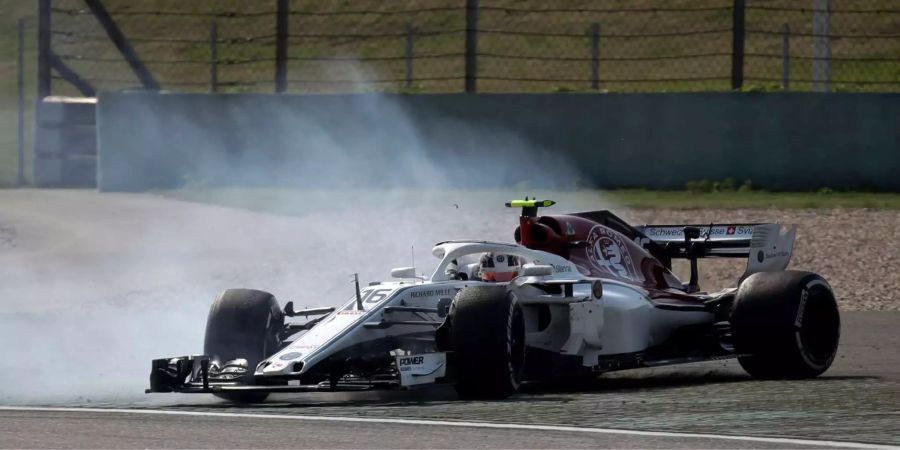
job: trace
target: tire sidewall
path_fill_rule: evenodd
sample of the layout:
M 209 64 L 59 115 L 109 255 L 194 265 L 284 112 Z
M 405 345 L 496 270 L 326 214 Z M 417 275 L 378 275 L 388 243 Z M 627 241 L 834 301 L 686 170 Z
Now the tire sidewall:
M 840 323 L 838 318 L 834 348 L 823 358 L 814 356 L 809 344 L 804 341 L 803 331 L 814 324 L 806 323 L 810 318 L 808 312 L 811 307 L 821 307 L 821 305 L 812 305 L 811 302 L 829 302 L 834 304 L 834 308 L 838 309 L 830 287 L 825 280 L 817 276 L 812 276 L 806 281 L 801 290 L 793 325 L 793 332 L 795 344 L 795 349 L 798 355 L 811 370 L 821 373 L 828 369 L 836 356 L 838 343 L 840 338 Z
M 525 349 L 524 316 L 515 294 L 506 290 L 505 286 L 477 286 L 461 290 L 455 299 L 450 334 L 451 349 L 456 369 L 456 388 L 462 398 L 498 399 L 510 396 L 521 386 Z
M 525 353 L 524 344 L 524 316 L 515 293 L 509 291 L 505 296 L 508 304 L 506 335 L 507 350 L 506 355 L 507 368 L 509 375 L 509 384 L 512 390 L 516 392 L 521 384 Z
M 220 294 L 210 309 L 204 340 L 204 353 L 221 364 L 236 358 L 246 358 L 248 363 L 247 371 L 243 379 L 245 384 L 252 384 L 256 365 L 276 351 L 280 345 L 279 335 L 284 326 L 284 315 L 276 299 L 270 293 L 249 289 L 229 289 Z M 262 391 L 250 392 L 226 392 L 213 394 L 218 397 L 235 403 L 258 403 L 264 401 L 270 393 Z
M 212 305 L 207 323 L 204 346 L 204 353 L 222 364 L 231 359 L 242 358 L 249 360 L 248 375 L 252 376 L 255 366 L 261 361 L 275 352 L 280 344 L 278 340 L 279 332 L 284 327 L 284 315 L 273 295 L 266 292 L 249 289 L 230 289 L 223 292 Z
M 833 362 L 839 341 L 840 325 L 837 303 L 829 285 L 821 276 L 809 272 L 786 271 L 757 273 L 747 278 L 741 285 L 737 294 L 731 318 L 736 353 L 745 355 L 740 360 L 742 366 L 754 376 L 769 378 L 806 378 L 822 374 Z M 819 355 L 814 355 L 811 345 L 823 347 L 818 349 Z

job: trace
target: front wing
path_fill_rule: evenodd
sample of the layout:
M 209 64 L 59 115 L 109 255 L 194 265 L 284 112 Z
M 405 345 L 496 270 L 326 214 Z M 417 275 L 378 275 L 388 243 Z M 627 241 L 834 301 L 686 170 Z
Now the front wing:
M 368 378 L 346 376 L 334 382 L 302 385 L 298 380 L 272 380 L 265 377 L 254 377 L 251 383 L 246 383 L 243 374 L 210 374 L 211 360 L 209 356 L 195 355 L 153 360 L 150 377 L 150 387 L 144 393 L 202 393 L 213 394 L 217 393 L 254 391 L 271 392 L 361 391 L 365 390 L 408 388 L 442 382 L 446 372 L 446 355 L 442 353 L 427 353 L 429 354 L 397 356 L 395 361 L 399 371 L 397 376 Z

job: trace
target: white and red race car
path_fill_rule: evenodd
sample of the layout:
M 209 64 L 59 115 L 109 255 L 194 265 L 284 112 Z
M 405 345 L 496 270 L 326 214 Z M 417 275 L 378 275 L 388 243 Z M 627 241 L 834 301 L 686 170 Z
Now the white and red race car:
M 432 252 L 440 261 L 430 277 L 416 277 L 415 268 L 393 269 L 395 281 L 358 286 L 350 299 L 342 306 L 295 311 L 291 302 L 282 307 L 270 293 L 246 289 L 228 289 L 214 301 L 207 321 L 204 354 L 153 360 L 149 392 L 209 393 L 238 402 L 260 402 L 273 392 L 332 391 L 425 386 L 436 383 L 453 383 L 462 398 L 504 398 L 516 392 L 522 382 L 588 376 L 610 371 L 735 357 L 751 376 L 765 378 L 810 378 L 825 372 L 834 360 L 840 333 L 839 309 L 831 289 L 823 278 L 810 272 L 787 271 L 795 235 L 794 227 L 784 232 L 779 224 L 736 224 L 631 226 L 608 211 L 538 216 L 538 208 L 552 206 L 552 201 L 523 200 L 506 203 L 523 210 L 514 234 L 516 242 L 456 241 L 437 243 Z M 735 257 L 747 259 L 747 269 L 732 287 L 713 294 L 699 291 L 697 259 L 709 257 Z M 523 264 L 509 282 L 482 282 L 477 261 L 486 253 L 514 256 Z M 671 272 L 672 259 L 688 259 L 692 274 L 686 284 Z M 303 323 L 288 323 L 285 318 L 315 317 Z

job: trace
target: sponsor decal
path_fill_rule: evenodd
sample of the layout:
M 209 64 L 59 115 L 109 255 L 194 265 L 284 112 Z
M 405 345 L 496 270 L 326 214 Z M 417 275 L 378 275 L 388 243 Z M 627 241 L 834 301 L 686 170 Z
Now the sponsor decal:
M 798 328 L 802 327 L 803 322 L 803 318 L 805 310 L 805 306 L 808 298 L 808 290 L 804 289 L 802 291 L 797 314 L 794 325 Z
M 735 234 L 744 237 L 752 237 L 754 231 L 754 227 L 752 226 L 737 226 L 736 229 Z
M 569 236 L 574 236 L 576 233 L 574 228 L 572 224 L 568 222 L 566 224 L 566 234 Z
M 701 229 L 701 237 L 711 236 L 711 238 L 722 237 L 731 237 L 748 238 L 752 237 L 753 231 L 753 226 L 736 226 L 732 225 L 730 226 L 715 226 L 710 230 L 709 226 L 705 229 Z
M 293 360 L 299 358 L 303 355 L 301 352 L 289 352 L 279 357 L 279 359 L 284 361 Z
M 651 238 L 658 237 L 683 237 L 684 234 L 682 228 L 672 227 L 667 228 L 665 227 L 651 227 L 646 230 L 646 235 Z
M 355 309 L 346 309 L 348 310 L 343 310 L 338 312 L 338 315 L 360 315 L 364 313 L 366 311 L 362 311 Z
M 790 254 L 787 251 L 783 250 L 780 251 L 774 250 L 771 252 L 765 253 L 765 258 L 771 258 L 786 257 Z
M 289 345 L 289 348 L 296 349 L 314 349 L 318 347 L 318 345 L 314 344 L 307 344 L 301 343 L 300 344 L 299 339 L 293 343 Z
M 402 357 L 398 359 L 398 364 L 400 372 L 408 371 L 412 370 L 412 366 L 420 365 L 424 363 L 424 356 L 411 356 L 409 357 Z
M 454 288 L 450 288 L 446 289 L 428 290 L 417 291 L 410 293 L 410 298 L 421 298 L 425 297 L 454 295 L 458 289 Z
M 399 360 L 399 366 L 415 365 L 419 365 L 424 363 L 424 356 L 411 356 L 409 357 L 401 357 Z
M 738 226 L 734 225 L 722 226 L 704 226 L 700 225 L 700 238 L 705 240 L 708 236 L 710 239 L 721 238 L 748 238 L 752 237 L 754 228 L 753 226 Z M 645 235 L 653 239 L 672 239 L 676 238 L 680 239 L 684 237 L 683 226 L 674 226 L 672 227 L 650 227 L 644 230 Z
M 285 365 L 284 363 L 280 362 L 275 362 L 270 365 L 269 364 L 269 368 L 276 369 L 280 369 L 284 367 Z
M 502 255 L 497 255 L 496 257 L 496 261 L 499 263 L 501 263 L 505 262 L 505 257 Z
M 361 299 L 363 303 L 377 303 L 385 299 L 392 290 L 393 289 L 376 289 L 372 290 L 366 289 L 361 294 Z
M 551 265 L 556 273 L 568 273 L 572 272 L 572 270 L 570 266 L 565 265 L 551 264 Z
M 589 245 L 586 249 L 587 258 L 595 268 L 606 271 L 621 278 L 640 279 L 632 257 L 628 252 L 628 248 L 622 236 L 615 232 L 598 225 L 593 227 L 590 231 L 587 240 Z
M 760 249 L 757 253 L 757 260 L 760 264 L 761 263 L 765 260 L 765 255 L 763 251 L 761 250 Z

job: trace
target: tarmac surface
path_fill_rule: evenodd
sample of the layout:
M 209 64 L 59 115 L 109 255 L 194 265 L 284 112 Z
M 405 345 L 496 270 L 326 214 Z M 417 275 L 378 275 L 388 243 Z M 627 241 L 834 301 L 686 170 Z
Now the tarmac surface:
M 62 410 L 0 410 L 0 447 L 108 447 L 112 448 L 219 447 L 356 447 L 441 448 L 445 447 L 514 448 L 775 448 L 838 445 L 778 439 L 842 441 L 850 448 L 859 443 L 900 446 L 900 336 L 895 332 L 900 324 L 900 314 L 893 312 L 850 312 L 844 314 L 842 344 L 834 366 L 820 379 L 797 381 L 753 381 L 732 361 L 727 361 L 605 374 L 593 383 L 576 386 L 528 385 L 522 393 L 503 401 L 459 401 L 450 388 L 396 392 L 278 394 L 257 405 L 234 405 L 203 395 L 153 394 L 132 402 L 68 402 L 44 405 Z M 502 428 L 454 426 L 466 422 L 497 424 Z M 505 429 L 509 425 L 547 427 L 552 429 Z M 723 439 L 719 436 L 767 438 L 763 440 Z M 402 423 L 406 420 L 438 422 L 432 425 Z M 72 411 L 68 408 L 100 408 L 104 411 Z M 620 434 L 625 429 L 637 434 Z
M 386 250 L 395 238 L 379 240 L 377 231 L 392 221 L 368 216 L 368 234 L 357 238 L 348 224 L 330 217 L 287 218 L 168 200 L 150 195 L 112 195 L 81 191 L 0 191 L 0 391 L 0 414 L 0 448 L 344 447 L 617 448 L 764 448 L 900 446 L 900 313 L 887 311 L 843 312 L 842 341 L 834 366 L 821 378 L 802 381 L 752 381 L 733 360 L 606 374 L 594 383 L 564 386 L 530 385 L 508 401 L 460 402 L 449 388 L 400 392 L 280 394 L 263 404 L 238 406 L 205 395 L 143 394 L 151 358 L 199 352 L 206 310 L 215 292 L 228 286 L 269 286 L 283 302 L 320 274 L 325 281 L 305 292 L 314 298 L 323 292 L 345 290 L 347 265 L 330 260 L 321 265 L 287 264 L 313 251 L 348 259 L 353 254 L 377 267 L 401 266 L 408 256 L 398 257 Z M 344 240 L 308 239 L 305 232 L 328 223 Z M 427 239 L 448 232 L 437 225 L 410 239 Z M 309 269 L 300 277 L 290 268 Z M 360 255 L 367 242 L 375 249 Z
M 3 438 L 0 448 L 244 448 L 742 448 L 892 448 L 888 446 L 833 441 L 743 437 L 679 433 L 646 432 L 589 428 L 517 425 L 399 420 L 381 422 L 377 419 L 365 422 L 348 418 L 312 418 L 308 416 L 245 414 L 196 415 L 103 411 L 83 409 L 64 411 L 0 411 L 0 434 Z

